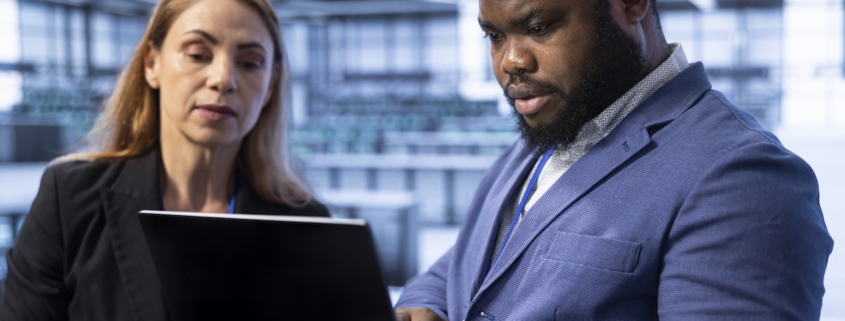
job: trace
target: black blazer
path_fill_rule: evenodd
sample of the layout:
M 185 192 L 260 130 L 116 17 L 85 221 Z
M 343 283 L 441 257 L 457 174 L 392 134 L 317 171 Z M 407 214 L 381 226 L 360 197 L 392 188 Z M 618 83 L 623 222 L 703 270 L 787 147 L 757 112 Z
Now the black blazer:
M 82 320 L 86 321 L 151 320 L 168 320 L 169 316 L 161 291 L 157 275 L 140 226 L 137 213 L 143 209 L 161 210 L 160 175 L 160 157 L 157 148 L 143 155 L 111 163 L 96 161 L 76 161 L 54 165 L 46 169 L 38 192 L 15 245 L 7 254 L 8 273 L 5 283 L 5 292 L 0 305 L 0 319 L 7 321 L 22 320 Z M 302 208 L 267 202 L 258 196 L 246 178 L 239 175 L 235 209 L 237 213 L 313 216 L 329 216 L 324 206 L 316 202 Z

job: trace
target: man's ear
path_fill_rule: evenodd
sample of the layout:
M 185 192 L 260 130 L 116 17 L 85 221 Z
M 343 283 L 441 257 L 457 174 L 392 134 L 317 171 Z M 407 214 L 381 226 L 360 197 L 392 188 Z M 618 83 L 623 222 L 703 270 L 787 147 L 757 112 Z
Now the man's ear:
M 649 12 L 651 3 L 649 2 L 652 0 L 611 0 L 614 6 L 620 6 L 624 13 L 628 23 L 633 24 L 641 22 L 646 16 Z
M 158 76 L 161 63 L 160 60 L 160 55 L 158 51 L 152 43 L 151 41 L 147 46 L 147 48 L 144 59 L 145 78 L 149 86 L 154 89 L 160 89 L 159 77 Z

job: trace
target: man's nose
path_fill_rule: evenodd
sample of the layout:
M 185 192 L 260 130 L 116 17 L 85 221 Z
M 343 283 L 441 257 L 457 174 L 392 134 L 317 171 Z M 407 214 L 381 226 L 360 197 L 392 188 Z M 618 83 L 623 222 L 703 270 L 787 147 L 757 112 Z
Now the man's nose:
M 511 41 L 506 45 L 500 66 L 501 70 L 506 73 L 512 75 L 521 75 L 528 73 L 535 72 L 537 68 L 537 62 L 532 52 L 523 45 L 516 41 Z

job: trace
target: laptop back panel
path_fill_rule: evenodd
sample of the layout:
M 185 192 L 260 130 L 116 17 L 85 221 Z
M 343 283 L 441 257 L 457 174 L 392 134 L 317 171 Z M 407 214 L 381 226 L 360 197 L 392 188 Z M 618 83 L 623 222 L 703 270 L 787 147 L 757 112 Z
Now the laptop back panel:
M 299 218 L 276 216 L 211 214 L 192 214 L 145 211 L 139 216 L 151 254 L 159 276 L 166 301 L 174 321 L 211 320 L 395 320 L 370 229 L 363 221 Z

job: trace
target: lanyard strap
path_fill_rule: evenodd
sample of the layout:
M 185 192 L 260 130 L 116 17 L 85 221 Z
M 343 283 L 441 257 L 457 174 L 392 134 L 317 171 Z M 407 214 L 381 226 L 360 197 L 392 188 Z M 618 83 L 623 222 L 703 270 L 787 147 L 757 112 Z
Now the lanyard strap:
M 231 214 L 235 213 L 236 193 L 237 195 L 238 186 L 237 179 L 236 177 L 234 181 L 233 192 L 229 201 L 228 213 Z
M 521 214 L 524 210 L 527 202 L 534 189 L 540 174 L 544 166 L 555 150 L 555 146 L 551 146 L 543 155 L 538 165 L 529 182 L 521 199 L 505 237 L 492 263 L 491 263 L 487 273 L 486 278 L 492 270 L 498 260 L 504 249 L 516 225 L 520 218 Z

